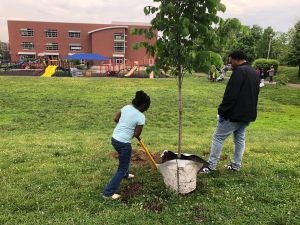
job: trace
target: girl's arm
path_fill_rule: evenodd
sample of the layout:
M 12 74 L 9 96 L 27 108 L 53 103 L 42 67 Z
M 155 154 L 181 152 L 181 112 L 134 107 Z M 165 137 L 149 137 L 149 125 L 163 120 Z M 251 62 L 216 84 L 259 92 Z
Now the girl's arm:
M 115 123 L 118 123 L 121 116 L 121 112 L 117 112 L 119 113 L 116 113 L 114 120 Z
M 135 132 L 134 133 L 134 137 L 138 138 L 138 136 L 139 138 L 141 134 L 143 129 L 143 125 L 136 125 Z

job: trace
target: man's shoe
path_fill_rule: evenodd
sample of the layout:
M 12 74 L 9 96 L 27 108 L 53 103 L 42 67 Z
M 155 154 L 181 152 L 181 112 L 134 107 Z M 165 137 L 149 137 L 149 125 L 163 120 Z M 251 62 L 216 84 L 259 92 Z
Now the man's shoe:
M 215 170 L 213 170 L 208 167 L 202 167 L 199 171 L 199 173 L 208 174 L 214 171 Z
M 223 166 L 228 170 L 234 171 L 238 172 L 240 169 L 239 168 L 235 168 L 231 162 L 230 164 Z

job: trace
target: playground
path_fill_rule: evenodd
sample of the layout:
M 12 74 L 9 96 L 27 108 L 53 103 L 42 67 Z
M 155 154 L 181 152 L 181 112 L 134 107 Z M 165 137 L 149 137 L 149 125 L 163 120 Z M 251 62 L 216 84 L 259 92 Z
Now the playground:
M 14 63 L 9 63 L 1 65 L 0 71 L 0 75 L 23 76 L 34 76 L 51 77 L 55 76 L 60 77 L 103 77 L 136 78 L 154 78 L 154 73 L 147 73 L 147 67 L 154 65 L 154 59 L 149 58 L 131 62 L 128 60 L 120 61 L 108 58 L 98 54 L 75 54 L 61 59 L 54 60 L 50 59 L 43 59 L 43 58 L 25 61 L 21 60 Z M 168 77 L 166 74 L 160 74 L 159 77 L 163 78 Z
M 133 142 L 134 153 L 132 171 L 137 176 L 134 180 L 122 182 L 121 189 L 122 199 L 118 201 L 105 200 L 99 195 L 107 181 L 113 174 L 117 163 L 109 138 L 114 127 L 112 115 L 126 103 L 130 102 L 136 90 L 143 89 L 151 96 L 152 105 L 146 113 L 147 119 L 143 135 L 146 144 L 155 156 L 159 156 L 165 149 L 176 150 L 177 146 L 177 92 L 176 80 L 172 79 L 122 79 L 100 78 L 91 79 L 61 78 L 44 79 L 33 77 L 0 76 L 1 107 L 0 116 L 1 141 L 0 146 L 0 177 L 1 181 L 0 224 L 169 224 L 197 224 L 221 224 L 225 225 L 256 224 L 300 224 L 299 161 L 300 94 L 299 89 L 274 85 L 265 86 L 261 91 L 260 95 L 257 121 L 249 127 L 243 170 L 234 174 L 222 168 L 232 157 L 233 143 L 229 139 L 225 144 L 221 158 L 219 171 L 213 174 L 197 176 L 197 191 L 183 197 L 165 188 L 161 174 L 153 169 L 142 153 L 137 141 Z M 183 88 L 184 109 L 183 138 L 183 149 L 207 159 L 210 151 L 211 139 L 216 123 L 216 109 L 224 93 L 225 83 L 213 83 L 207 85 L 207 77 L 187 76 Z

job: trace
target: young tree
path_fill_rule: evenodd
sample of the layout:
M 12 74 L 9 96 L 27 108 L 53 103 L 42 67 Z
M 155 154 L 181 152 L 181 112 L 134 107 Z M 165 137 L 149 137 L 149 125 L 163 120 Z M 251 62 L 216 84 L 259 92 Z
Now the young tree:
M 142 42 L 135 44 L 134 48 L 145 47 L 148 53 L 156 57 L 156 65 L 152 68 L 153 70 L 164 69 L 165 71 L 169 71 L 177 78 L 178 90 L 178 111 L 179 115 L 178 136 L 178 158 L 181 158 L 182 148 L 182 116 L 183 112 L 182 93 L 182 85 L 184 74 L 191 71 L 193 67 L 193 60 L 196 58 L 197 54 L 204 54 L 207 47 L 212 45 L 215 37 L 215 33 L 212 24 L 217 24 L 221 18 L 217 15 L 218 11 L 225 12 L 225 6 L 218 0 L 208 0 L 204 1 L 194 0 L 153 0 L 159 4 L 159 6 L 148 6 L 143 9 L 146 15 L 152 14 L 156 16 L 151 21 L 151 26 L 150 30 L 136 29 L 132 32 L 135 34 L 144 34 L 146 38 L 151 39 L 155 36 L 155 31 L 161 32 L 161 35 L 153 46 L 147 42 Z M 195 51 L 195 48 L 204 50 L 203 52 Z M 197 46 L 195 46 L 195 40 L 197 40 Z

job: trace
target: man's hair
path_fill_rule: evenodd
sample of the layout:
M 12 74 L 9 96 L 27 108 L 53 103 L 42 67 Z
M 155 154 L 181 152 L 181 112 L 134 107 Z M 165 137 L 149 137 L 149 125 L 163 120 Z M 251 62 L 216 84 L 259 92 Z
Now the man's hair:
M 230 57 L 233 59 L 238 60 L 245 60 L 247 59 L 247 55 L 242 51 L 240 50 L 236 50 L 232 52 L 229 56 Z
M 142 91 L 137 91 L 135 97 L 132 101 L 132 103 L 136 108 L 143 105 L 145 106 L 145 111 L 146 109 L 147 111 L 150 106 L 151 102 L 150 98 L 145 92 L 141 90 Z

